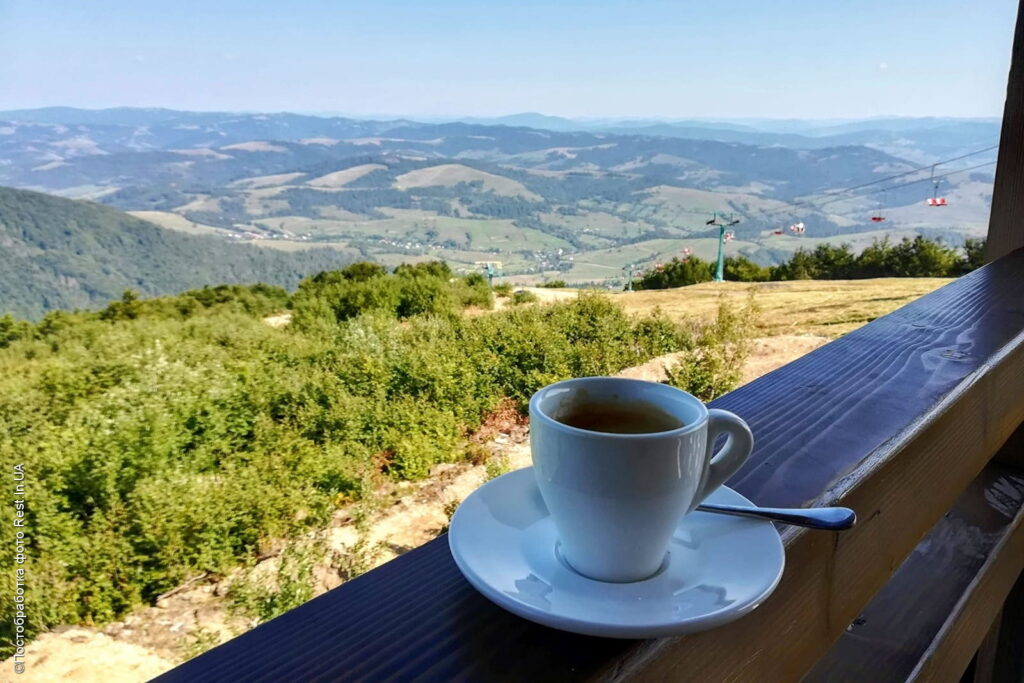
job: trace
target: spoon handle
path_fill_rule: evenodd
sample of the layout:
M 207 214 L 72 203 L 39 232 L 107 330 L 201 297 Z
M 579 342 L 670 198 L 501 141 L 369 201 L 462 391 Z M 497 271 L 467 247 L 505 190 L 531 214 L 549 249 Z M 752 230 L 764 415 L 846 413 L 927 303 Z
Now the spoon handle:
M 838 531 L 851 528 L 856 523 L 856 514 L 852 509 L 843 507 L 795 508 L 772 508 L 709 504 L 701 504 L 696 509 L 700 511 L 757 518 L 815 529 Z

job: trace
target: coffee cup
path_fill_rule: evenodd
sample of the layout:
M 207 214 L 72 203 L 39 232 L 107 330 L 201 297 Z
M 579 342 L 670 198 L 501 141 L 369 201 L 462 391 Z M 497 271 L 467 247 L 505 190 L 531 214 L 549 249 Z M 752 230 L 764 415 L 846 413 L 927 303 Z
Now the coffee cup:
M 529 402 L 532 458 L 539 490 L 554 523 L 559 539 L 556 550 L 570 567 L 586 577 L 607 582 L 633 582 L 651 577 L 663 566 L 671 537 L 681 519 L 738 470 L 752 454 L 753 438 L 747 423 L 731 412 L 708 408 L 693 395 L 664 384 L 622 378 L 590 377 L 563 381 L 541 388 Z M 721 450 L 713 453 L 716 438 L 724 434 L 727 438 Z

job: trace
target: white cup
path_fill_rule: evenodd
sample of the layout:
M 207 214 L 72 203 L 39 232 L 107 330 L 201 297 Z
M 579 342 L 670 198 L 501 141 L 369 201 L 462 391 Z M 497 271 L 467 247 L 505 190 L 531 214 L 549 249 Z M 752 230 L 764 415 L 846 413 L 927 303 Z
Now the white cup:
M 591 377 L 562 381 L 543 388 L 533 395 L 529 404 L 532 458 L 540 492 L 556 526 L 561 556 L 577 572 L 590 578 L 610 582 L 631 582 L 654 576 L 664 563 L 670 539 L 680 520 L 748 461 L 754 441 L 747 423 L 730 412 L 707 408 L 697 397 L 667 385 L 623 378 Z M 684 425 L 671 431 L 637 434 L 598 432 L 573 427 L 558 421 L 580 403 L 629 406 L 650 405 L 678 419 Z M 724 447 L 717 454 L 711 453 L 717 436 L 728 435 Z

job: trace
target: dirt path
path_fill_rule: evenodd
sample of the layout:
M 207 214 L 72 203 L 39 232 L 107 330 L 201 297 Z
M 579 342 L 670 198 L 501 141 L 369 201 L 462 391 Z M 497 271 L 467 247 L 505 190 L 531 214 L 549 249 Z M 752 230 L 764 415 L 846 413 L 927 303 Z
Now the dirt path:
M 279 328 L 286 326 L 291 322 L 292 316 L 291 311 L 286 311 L 263 318 L 263 322 L 272 327 Z
M 30 644 L 27 654 L 28 670 L 18 681 L 102 681 L 111 683 L 147 680 L 193 655 L 251 628 L 254 624 L 229 612 L 225 595 L 231 576 L 217 583 L 198 583 L 99 630 L 80 627 L 61 629 L 42 635 Z M 530 465 L 527 426 L 510 417 L 492 426 L 484 447 L 490 452 L 490 465 L 450 464 L 436 466 L 427 481 L 397 484 L 388 496 L 388 504 L 373 516 L 365 538 L 368 566 L 376 566 L 434 538 L 447 523 L 451 509 L 492 475 Z M 754 340 L 751 356 L 744 368 L 743 382 L 748 382 L 828 342 L 823 336 L 784 335 Z M 342 557 L 360 540 L 348 510 L 338 510 L 327 534 L 328 547 Z M 672 365 L 679 354 L 670 354 L 618 374 L 657 382 L 665 378 L 665 367 Z M 338 567 L 327 562 L 315 569 L 317 595 L 342 583 Z M 279 559 L 271 558 L 258 565 L 261 571 L 273 573 Z M 546 294 L 576 294 L 539 289 Z M 11 661 L 3 663 L 4 671 L 11 671 Z
M 532 287 L 515 287 L 514 291 L 523 290 L 534 294 L 537 298 L 539 302 L 549 303 L 553 302 L 571 300 L 577 298 L 579 290 L 554 289 L 550 288 Z M 501 310 L 512 305 L 511 301 L 511 297 L 495 297 L 495 305 L 494 310 Z

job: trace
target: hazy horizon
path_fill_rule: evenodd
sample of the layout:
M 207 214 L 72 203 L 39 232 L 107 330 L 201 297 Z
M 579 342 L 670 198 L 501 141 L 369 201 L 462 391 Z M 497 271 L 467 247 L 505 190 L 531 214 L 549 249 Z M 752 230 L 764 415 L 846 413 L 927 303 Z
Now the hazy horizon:
M 114 105 L 102 107 L 89 107 L 66 104 L 52 104 L 39 106 L 0 108 L 0 112 L 57 109 L 72 109 L 95 112 L 110 110 L 128 110 L 171 111 L 210 114 L 268 115 L 283 114 L 329 118 L 334 117 L 385 121 L 406 119 L 424 123 L 467 120 L 488 120 L 527 116 L 536 116 L 558 118 L 581 123 L 624 122 L 656 122 L 673 123 L 693 121 L 710 123 L 717 122 L 743 123 L 752 125 L 758 122 L 792 122 L 835 124 L 875 120 L 902 119 L 946 119 L 988 121 L 1001 121 L 1001 114 L 988 116 L 957 116 L 940 114 L 914 115 L 881 114 L 859 117 L 772 117 L 768 116 L 714 117 L 664 115 L 582 116 L 565 116 L 542 111 L 512 111 L 485 116 L 453 113 L 447 114 L 416 115 L 391 112 L 356 113 L 341 111 L 267 110 L 261 109 L 185 109 L 180 107 L 121 105 Z
M 318 0 L 298 0 L 285 8 L 275 3 L 228 0 L 214 4 L 190 0 L 142 5 L 116 0 L 61 6 L 0 0 L 0 110 L 53 106 L 165 108 L 192 111 L 334 113 L 358 118 L 401 117 L 414 119 L 487 118 L 530 112 L 575 119 L 739 120 L 746 119 L 856 120 L 875 117 L 999 118 L 1003 105 L 1016 6 L 1012 0 L 986 0 L 968 5 L 951 0 L 863 1 L 852 12 L 849 5 L 801 0 L 773 3 L 738 0 L 712 5 L 640 1 L 597 4 L 568 0 L 555 6 L 533 0 L 482 5 L 464 0 L 440 0 L 429 5 L 399 0 L 386 5 L 359 0 L 342 4 Z

